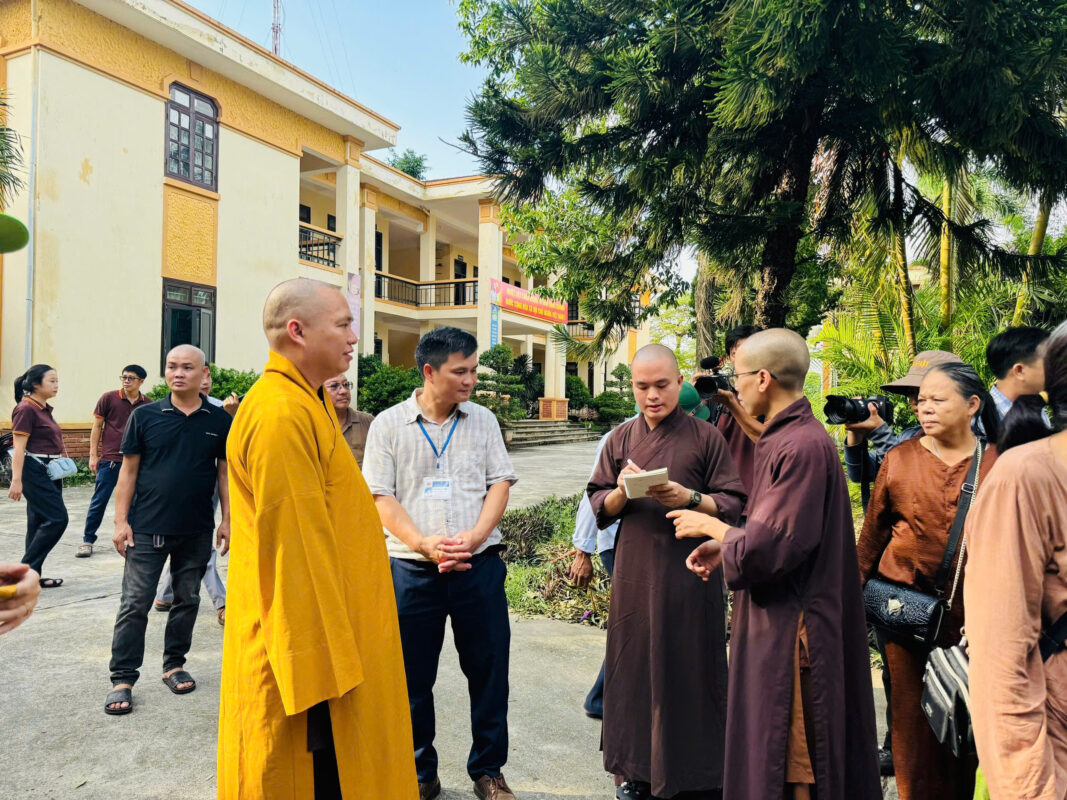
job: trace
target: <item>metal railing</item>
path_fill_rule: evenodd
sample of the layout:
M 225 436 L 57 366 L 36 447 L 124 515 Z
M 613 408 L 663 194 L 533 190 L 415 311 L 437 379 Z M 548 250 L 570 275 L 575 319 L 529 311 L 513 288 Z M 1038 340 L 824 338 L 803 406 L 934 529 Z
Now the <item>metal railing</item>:
M 342 237 L 333 234 L 304 224 L 300 224 L 299 231 L 298 255 L 301 260 L 330 267 L 338 267 L 337 252 L 338 247 L 342 241 Z
M 595 334 L 595 326 L 582 320 L 574 320 L 566 322 L 566 329 L 568 334 L 572 337 L 578 339 L 592 339 Z
M 417 308 L 476 306 L 478 301 L 478 284 L 476 279 L 424 282 L 419 282 L 380 272 L 375 272 L 374 298 L 385 300 Z

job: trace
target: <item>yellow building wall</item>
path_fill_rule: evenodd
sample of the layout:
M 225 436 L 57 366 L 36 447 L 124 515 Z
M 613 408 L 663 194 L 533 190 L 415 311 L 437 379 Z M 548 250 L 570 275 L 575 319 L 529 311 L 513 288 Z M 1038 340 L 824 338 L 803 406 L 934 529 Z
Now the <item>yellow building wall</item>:
M 25 343 L 27 270 L 27 252 L 25 248 L 20 251 L 3 255 L 0 328 L 0 401 L 9 400 L 7 406 L 1 406 L 0 417 L 6 419 L 13 400 L 12 395 L 3 389 L 3 385 L 11 386 L 15 378 L 25 370 Z M 5 60 L 6 86 L 9 92 L 8 101 L 7 124 L 16 130 L 24 143 L 26 159 L 29 153 L 28 144 L 30 140 L 32 95 L 31 86 L 31 58 L 29 53 Z M 28 190 L 24 188 L 4 211 L 26 223 L 28 215 Z M 5 5 L 0 5 L 0 9 L 8 11 Z
M 197 191 L 192 187 L 177 180 L 163 185 L 163 240 L 162 277 L 206 285 L 216 285 L 217 276 L 218 200 Z
M 328 215 L 335 215 L 335 197 L 311 189 L 304 185 L 300 185 L 299 194 L 299 204 L 311 207 L 311 224 L 324 230 L 328 229 Z M 299 208 L 294 208 L 293 215 L 293 224 L 299 224 Z
M 5 0 L 0 3 L 0 46 L 6 47 L 14 43 L 24 42 L 31 37 L 31 21 L 30 0 Z
M 62 390 L 55 404 L 59 422 L 89 422 L 98 396 L 117 385 L 116 378 L 124 364 L 141 363 L 149 372 L 149 386 L 156 382 L 160 358 L 162 286 L 161 280 L 163 205 L 163 102 L 46 53 L 41 53 L 37 190 L 36 259 L 33 361 L 51 363 L 59 372 Z M 0 383 L 10 384 L 22 370 L 22 359 L 5 359 Z M 5 304 L 25 302 L 25 273 L 22 269 L 23 291 L 4 294 Z
M 390 247 L 389 270 L 391 274 L 417 281 L 420 277 L 419 262 L 419 249 L 415 247 L 398 249 Z
M 391 365 L 407 368 L 415 366 L 415 349 L 419 338 L 418 334 L 401 331 L 388 331 L 389 341 L 389 361 Z
M 262 309 L 267 293 L 280 282 L 298 275 L 298 234 L 299 160 L 233 131 L 222 129 L 220 142 L 219 213 L 216 360 L 221 366 L 261 371 L 267 356 L 267 343 L 262 330 Z
M 69 0 L 44 0 L 40 5 L 39 39 L 43 45 L 158 97 L 166 98 L 170 81 L 177 80 L 215 99 L 220 108 L 220 123 L 296 155 L 305 147 L 343 163 L 345 159 L 345 147 L 341 135 L 284 108 L 246 87 L 220 75 Z M 15 23 L 10 33 L 3 28 L 4 47 L 29 41 L 28 14 L 11 9 Z

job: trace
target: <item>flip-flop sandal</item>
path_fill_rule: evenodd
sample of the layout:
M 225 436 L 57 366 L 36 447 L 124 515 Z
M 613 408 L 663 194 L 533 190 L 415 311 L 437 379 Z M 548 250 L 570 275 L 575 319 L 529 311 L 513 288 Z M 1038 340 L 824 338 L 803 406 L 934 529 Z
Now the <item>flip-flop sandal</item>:
M 225 626 L 225 606 L 217 609 L 217 618 L 219 626 Z
M 159 602 L 158 601 L 154 603 L 154 607 L 155 611 L 160 612 L 165 612 L 169 611 L 173 604 L 169 603 Z
M 59 578 L 40 578 L 39 583 L 41 588 L 57 588 L 63 585 L 65 579 Z
M 176 694 L 185 694 L 196 690 L 196 682 L 188 672 L 181 670 L 162 679 L 171 691 Z M 183 683 L 192 683 L 192 686 L 179 690 L 178 686 Z
M 117 689 L 108 694 L 105 703 L 105 713 L 109 715 L 124 715 L 130 713 L 133 709 L 132 689 L 127 688 Z M 118 706 L 116 707 L 110 707 L 114 704 L 118 704 L 124 702 L 130 703 L 127 707 Z

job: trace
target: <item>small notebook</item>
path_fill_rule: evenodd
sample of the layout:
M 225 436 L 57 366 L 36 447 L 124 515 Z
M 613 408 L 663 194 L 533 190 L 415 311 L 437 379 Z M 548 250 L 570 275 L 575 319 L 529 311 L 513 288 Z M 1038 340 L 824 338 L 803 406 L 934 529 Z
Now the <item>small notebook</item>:
M 647 491 L 650 487 L 667 484 L 669 480 L 667 467 L 654 470 L 631 474 L 627 474 L 623 476 L 626 494 L 629 499 L 635 499 L 649 496 Z

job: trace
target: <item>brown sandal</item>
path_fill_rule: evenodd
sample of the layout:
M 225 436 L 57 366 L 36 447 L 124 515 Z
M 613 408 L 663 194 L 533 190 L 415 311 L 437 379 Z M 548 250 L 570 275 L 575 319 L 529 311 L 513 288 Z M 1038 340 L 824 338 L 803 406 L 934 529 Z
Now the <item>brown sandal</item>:
M 216 611 L 219 626 L 225 626 L 225 605 Z

